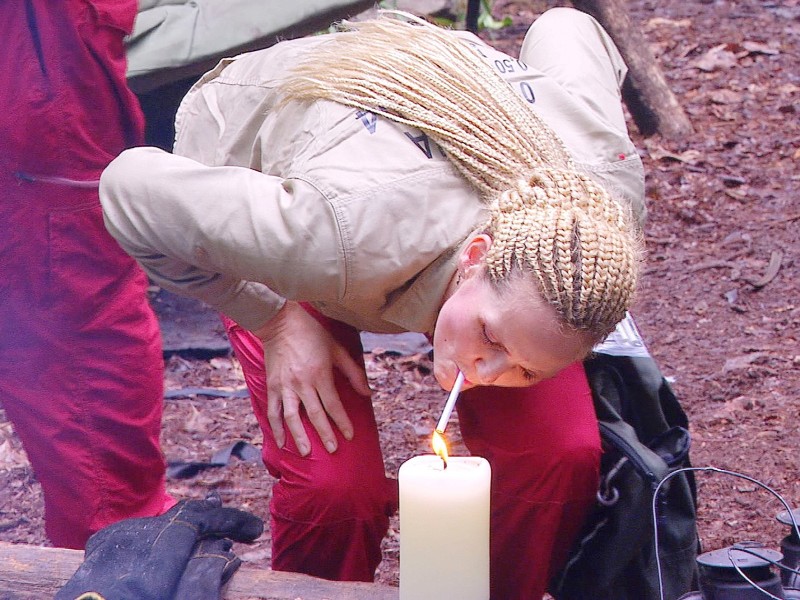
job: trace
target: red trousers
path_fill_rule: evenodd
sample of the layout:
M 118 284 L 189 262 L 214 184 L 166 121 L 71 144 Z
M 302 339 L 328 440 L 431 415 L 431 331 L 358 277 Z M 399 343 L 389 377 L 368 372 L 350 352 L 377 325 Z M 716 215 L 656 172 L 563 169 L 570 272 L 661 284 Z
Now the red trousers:
M 575 363 L 553 378 L 529 388 L 476 388 L 463 393 L 458 404 L 459 422 L 466 445 L 473 454 L 486 457 L 492 467 L 491 530 L 491 588 L 493 600 L 541 599 L 551 576 L 562 564 L 594 500 L 598 484 L 600 441 L 590 393 L 582 366 Z M 260 408 L 266 404 L 266 382 L 261 341 L 229 320 L 223 318 L 234 349 L 241 363 L 264 436 L 263 456 L 270 473 L 277 478 L 270 509 L 273 547 L 272 569 L 305 573 L 330 579 L 372 581 L 381 557 L 380 543 L 388 528 L 388 518 L 397 508 L 397 483 L 386 478 L 371 401 L 353 392 L 343 377 L 337 380 L 337 389 L 355 426 L 355 438 L 348 443 L 339 435 L 339 450 L 328 455 L 309 422 L 304 420 L 313 449 L 307 458 L 299 457 L 290 435 L 283 451 L 274 445 L 266 415 Z M 362 348 L 357 330 L 312 312 L 355 357 L 362 361 Z
M 0 3 L 0 20 L 4 49 L 0 54 L 0 211 L 0 403 L 21 439 L 44 493 L 47 535 L 55 545 L 82 549 L 89 535 L 108 524 L 127 517 L 156 515 L 173 503 L 164 488 L 165 465 L 159 442 L 162 409 L 163 363 L 159 326 L 146 298 L 146 276 L 105 230 L 95 182 L 105 165 L 124 148 L 142 142 L 143 120 L 136 99 L 126 86 L 123 36 L 131 29 L 137 6 L 136 0 L 23 0 Z

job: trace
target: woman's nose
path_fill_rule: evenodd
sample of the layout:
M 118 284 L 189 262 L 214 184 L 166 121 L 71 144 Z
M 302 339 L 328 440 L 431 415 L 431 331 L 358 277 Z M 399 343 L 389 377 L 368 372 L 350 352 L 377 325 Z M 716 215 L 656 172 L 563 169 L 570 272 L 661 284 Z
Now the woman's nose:
M 505 353 L 499 352 L 494 352 L 478 359 L 475 365 L 477 375 L 479 379 L 478 383 L 482 385 L 492 385 L 509 367 L 508 361 Z

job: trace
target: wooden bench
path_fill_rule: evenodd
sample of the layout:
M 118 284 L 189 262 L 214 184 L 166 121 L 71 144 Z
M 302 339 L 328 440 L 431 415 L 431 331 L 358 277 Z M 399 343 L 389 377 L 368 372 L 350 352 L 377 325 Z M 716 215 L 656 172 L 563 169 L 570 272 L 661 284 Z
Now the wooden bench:
M 335 582 L 299 574 L 252 568 L 243 565 L 235 574 L 226 587 L 223 597 L 227 600 L 399 600 L 399 588 L 384 585 L 358 582 Z M 28 600 L 50 598 L 62 587 L 82 563 L 84 555 L 82 551 L 0 542 L 0 597 L 4 600 Z

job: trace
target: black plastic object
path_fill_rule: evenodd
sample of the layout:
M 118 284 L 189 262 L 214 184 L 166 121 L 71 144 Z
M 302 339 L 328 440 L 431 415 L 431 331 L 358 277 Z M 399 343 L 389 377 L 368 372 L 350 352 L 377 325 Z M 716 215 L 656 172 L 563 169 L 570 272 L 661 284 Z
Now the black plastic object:
M 781 580 L 784 587 L 791 588 L 800 588 L 800 576 L 788 569 L 799 570 L 800 564 L 800 541 L 791 518 L 793 515 L 795 522 L 800 523 L 800 509 L 794 509 L 790 515 L 787 510 L 777 515 L 777 520 L 783 524 L 789 526 L 789 534 L 781 541 L 781 551 L 784 555 L 781 564 L 789 568 L 781 570 Z
M 207 469 L 223 467 L 229 464 L 232 456 L 235 456 L 244 461 L 263 464 L 260 450 L 251 444 L 241 440 L 239 440 L 214 454 L 210 461 L 206 462 L 196 462 L 172 461 L 168 462 L 166 475 L 168 479 L 185 479 L 190 478 Z
M 742 542 L 730 547 L 701 554 L 697 559 L 700 571 L 700 591 L 682 595 L 679 600 L 762 600 L 769 597 L 765 592 L 782 599 L 800 599 L 800 590 L 784 589 L 779 576 L 774 571 L 771 565 L 783 559 L 781 553 L 764 547 L 760 544 L 753 542 Z

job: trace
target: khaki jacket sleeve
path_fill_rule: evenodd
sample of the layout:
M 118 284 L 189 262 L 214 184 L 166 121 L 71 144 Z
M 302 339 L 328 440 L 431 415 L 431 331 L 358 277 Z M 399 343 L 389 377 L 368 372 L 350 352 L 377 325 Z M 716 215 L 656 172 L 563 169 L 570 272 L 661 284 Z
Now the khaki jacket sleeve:
M 199 299 L 229 316 L 245 328 L 255 330 L 272 318 L 281 308 L 287 297 L 298 300 L 328 300 L 335 298 L 340 288 L 340 253 L 335 234 L 335 217 L 324 199 L 306 184 L 284 180 L 242 167 L 209 167 L 188 159 L 153 148 L 135 148 L 124 152 L 102 173 L 100 195 L 107 229 L 126 251 L 138 261 L 155 283 L 171 291 Z

